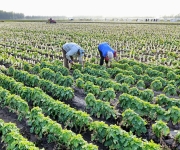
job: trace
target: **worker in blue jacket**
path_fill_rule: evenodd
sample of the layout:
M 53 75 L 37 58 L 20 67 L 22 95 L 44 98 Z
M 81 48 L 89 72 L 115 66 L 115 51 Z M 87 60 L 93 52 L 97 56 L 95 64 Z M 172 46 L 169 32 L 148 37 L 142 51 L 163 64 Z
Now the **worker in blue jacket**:
M 63 56 L 64 62 L 64 66 L 67 68 L 69 68 L 69 63 L 73 65 L 74 63 L 73 58 L 74 56 L 78 57 L 79 62 L 82 66 L 83 68 L 83 58 L 82 58 L 84 55 L 84 51 L 85 53 L 84 49 L 83 49 L 77 44 L 72 42 L 70 43 L 66 43 L 62 46 Z
M 106 67 L 108 67 L 108 62 L 112 60 L 112 59 L 116 57 L 116 51 L 112 48 L 111 47 L 108 43 L 109 42 L 103 42 L 99 44 L 98 47 L 98 48 L 100 55 L 101 59 L 100 57 L 100 65 L 103 65 L 104 63 L 104 61 L 105 59 Z

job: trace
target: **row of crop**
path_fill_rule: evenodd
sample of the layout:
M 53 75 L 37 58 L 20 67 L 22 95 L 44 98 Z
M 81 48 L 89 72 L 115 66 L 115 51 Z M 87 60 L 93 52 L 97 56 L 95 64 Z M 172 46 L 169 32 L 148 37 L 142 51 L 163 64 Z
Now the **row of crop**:
M 147 75 L 147 74 L 143 76 L 144 75 L 137 75 L 132 72 L 133 71 L 128 71 L 116 68 L 112 69 L 108 68 L 108 69 L 116 71 L 120 70 L 122 72 L 116 74 L 115 79 L 118 84 L 116 84 L 113 82 L 107 79 L 105 82 L 108 81 L 113 84 L 115 84 L 114 87 L 120 91 L 121 92 L 128 92 L 131 88 L 129 87 L 136 83 L 136 85 L 138 89 L 144 89 L 146 88 L 146 84 L 150 85 L 150 88 L 153 90 L 158 91 L 163 89 L 163 92 L 168 96 L 170 96 L 177 95 L 179 91 L 179 87 L 176 87 L 180 84 L 179 83 L 180 80 L 174 81 L 175 80 L 168 81 L 164 79 L 161 77 L 156 77 L 152 78 Z M 75 78 L 79 77 L 83 77 L 83 74 L 80 74 L 75 68 L 74 76 Z M 94 78 L 89 75 L 84 74 L 85 77 L 86 75 L 88 79 L 96 84 L 96 80 L 100 78 L 98 78 L 93 80 L 93 79 Z M 122 91 L 122 88 L 120 88 L 122 85 L 126 87 L 127 90 L 126 91 Z M 136 90 L 138 93 L 134 96 L 142 95 L 141 93 L 143 92 Z M 143 99 L 144 96 L 139 96 Z M 131 87 L 134 89 L 137 88 L 135 87 Z M 150 89 L 147 89 L 147 91 L 150 91 Z M 102 79 L 101 79 L 103 82 L 105 81 Z M 154 97 L 151 97 L 151 101 L 152 99 Z M 146 99 L 148 98 L 146 97 L 145 97 Z M 150 101 L 149 98 L 148 101 Z M 81 72 L 83 72 L 82 70 Z M 120 83 L 122 84 L 119 84 Z M 119 89 L 118 87 L 119 86 Z
M 130 108 L 142 116 L 147 117 L 153 120 L 157 120 L 155 119 L 167 121 L 172 121 L 173 124 L 176 124 L 180 122 L 180 108 L 179 108 L 175 106 L 170 107 L 167 111 L 161 107 L 157 104 L 151 104 L 148 102 L 146 102 L 135 96 L 133 96 L 125 93 L 119 96 L 119 104 L 122 109 L 125 110 L 129 108 Z
M 14 57 L 17 58 L 29 60 L 31 60 L 35 62 L 38 62 L 43 60 L 43 56 L 39 54 L 36 52 L 32 53 L 30 52 L 26 53 L 28 52 L 20 52 L 20 50 L 7 48 L 1 48 L 0 46 L 1 53 L 5 53 Z
M 85 82 L 80 78 L 79 78 L 77 79 L 76 80 L 76 86 L 81 89 L 84 89 L 85 94 L 91 93 L 95 95 L 97 99 L 98 98 L 102 100 L 107 101 L 113 100 L 116 96 L 115 92 L 113 88 L 108 88 L 104 90 L 101 90 L 100 86 L 92 84 L 94 83 L 89 81 Z
M 18 114 L 18 119 L 20 120 L 26 116 L 29 112 L 29 107 L 27 102 L 22 99 L 20 98 L 22 97 L 12 94 L 11 95 L 9 91 L 4 89 L 0 86 L 0 104 L 1 102 L 0 106 L 2 107 L 6 107 L 5 106 L 9 108 L 9 111 L 16 112 L 17 116 Z
M 128 84 L 124 83 L 121 84 L 111 80 L 100 78 L 102 77 L 97 78 L 93 76 L 86 74 L 82 74 L 79 70 L 75 69 L 73 73 L 73 76 L 76 80 L 76 86 L 80 88 L 84 88 L 84 89 L 86 93 L 90 92 L 94 94 L 95 95 L 101 95 L 100 92 L 100 86 L 102 89 L 106 89 L 103 91 L 106 91 L 107 89 L 107 98 L 104 99 L 114 99 L 114 94 L 109 90 L 112 89 L 117 92 L 118 91 L 124 93 L 128 93 L 132 95 L 137 96 L 146 101 L 152 101 L 154 96 L 154 92 L 150 89 L 140 90 L 138 88 L 134 87 L 130 88 Z M 100 100 L 101 98 L 103 100 L 104 97 L 100 96 Z M 108 91 L 109 91 L 111 92 L 108 93 Z M 93 82 L 94 84 L 94 85 L 92 84 Z M 88 82 L 89 81 L 91 82 Z
M 42 90 L 36 87 L 37 88 L 32 88 L 24 86 L 23 84 L 15 81 L 14 79 L 3 74 L 0 74 L 0 86 L 1 86 L 6 89 L 12 91 L 10 92 L 20 96 L 24 99 L 29 102 L 32 102 L 34 106 L 38 106 L 41 107 L 44 112 L 48 115 L 55 119 L 56 117 L 58 121 L 59 122 L 64 124 L 64 126 L 71 128 L 75 127 L 76 129 L 85 130 L 86 130 L 87 126 L 92 120 L 92 118 L 86 113 L 81 111 L 77 111 L 64 103 L 53 99 L 49 96 L 45 94 Z
M 35 144 L 29 141 L 21 135 L 18 127 L 13 123 L 5 123 L 1 118 L 0 120 L 0 132 L 2 136 L 2 138 L 1 142 L 4 142 L 6 145 L 6 149 L 9 150 L 16 150 L 14 149 L 21 150 L 40 150 L 39 148 L 35 146 Z M 43 150 L 42 148 L 41 150 Z
M 31 74 L 37 75 L 41 78 L 47 80 L 48 80 L 60 86 L 71 87 L 73 84 L 73 78 L 69 75 L 64 76 L 60 71 L 55 72 L 51 69 L 43 67 L 39 64 L 37 64 L 32 67 L 31 68 L 30 64 L 25 63 L 24 62 L 22 70 L 23 69 L 25 71 L 29 72 Z M 10 70 L 12 70 L 12 74 L 15 68 L 11 66 L 9 69 Z M 12 75 L 11 73 L 10 75 Z
M 113 68 L 116 67 L 127 70 L 133 70 L 136 74 L 141 75 L 139 74 L 144 74 L 148 68 L 153 69 L 151 70 L 156 70 L 159 72 L 154 72 L 150 75 L 154 76 L 161 75 L 164 77 L 166 76 L 167 72 L 172 70 L 172 69 L 166 66 L 159 65 L 158 67 L 156 66 L 151 65 L 153 64 L 147 64 L 136 61 L 132 59 L 122 59 L 117 63 L 112 64 L 115 66 L 112 66 Z
M 66 145 L 64 146 L 68 149 L 85 150 L 98 150 L 98 148 L 97 146 L 90 143 L 88 143 L 84 140 L 80 134 L 76 135 L 76 134 L 69 130 L 63 130 L 61 126 L 61 125 L 56 122 L 51 120 L 49 117 L 45 117 L 40 108 L 36 107 L 34 107 L 31 111 L 28 121 L 28 125 L 32 126 L 31 128 L 31 132 L 33 132 L 38 135 L 42 138 L 43 135 L 46 135 L 48 140 L 48 142 L 56 142 L 61 144 L 62 145 Z
M 18 63 L 15 59 L 14 61 L 14 57 L 11 56 L 12 63 L 11 61 L 7 61 L 7 59 L 5 59 L 1 58 L 0 61 L 2 60 L 4 64 L 8 63 L 15 66 L 17 65 L 17 68 L 22 69 L 29 72 L 33 74 L 40 74 L 42 78 L 50 80 L 56 84 L 61 85 L 59 86 L 64 86 L 68 87 L 72 86 L 73 82 L 73 81 L 72 77 L 68 75 L 69 73 L 69 72 L 66 67 L 65 69 L 59 61 L 56 61 L 55 63 L 56 65 L 45 62 L 45 61 L 39 64 L 39 63 L 32 66 L 32 65 L 27 62 L 20 59 L 19 58 Z M 59 65 L 59 67 L 56 66 Z M 45 68 L 44 69 L 44 70 L 41 69 Z M 55 71 L 55 72 L 53 71 L 54 69 Z M 7 58 L 9 57 L 4 57 Z M 14 62 L 15 61 L 17 62 Z M 56 63 L 57 62 L 59 63 Z M 17 63 L 19 64 L 16 64 Z M 48 69 L 49 68 L 51 69 Z
M 103 122 L 102 122 L 95 121 L 90 124 L 90 131 L 91 129 L 93 131 L 92 135 L 92 139 L 93 141 L 97 141 L 104 144 L 106 146 L 110 148 L 108 149 L 121 150 L 119 149 L 124 149 L 143 150 L 161 150 L 161 146 L 157 144 L 156 145 L 153 141 L 147 142 L 149 141 L 142 141 L 142 139 L 138 138 L 131 133 L 129 131 L 129 133 L 121 129 L 119 126 L 115 125 L 111 125 L 109 126 Z
M 5 52 L 1 54 L 0 59 L 0 63 L 2 60 L 2 64 L 6 65 L 7 64 L 11 64 L 9 65 L 14 66 L 20 69 L 22 69 L 26 71 L 31 71 L 33 73 L 37 73 L 33 71 L 38 71 L 39 67 L 39 63 L 36 63 L 32 60 L 27 59 L 29 60 L 27 60 L 15 57 L 6 53 L 7 52 Z M 69 74 L 69 70 L 66 68 L 62 66 L 62 62 L 61 62 L 58 60 L 53 60 L 51 63 L 47 60 L 41 60 L 40 66 L 41 70 L 43 68 L 48 68 L 54 71 L 55 72 L 62 72 L 60 73 L 64 76 L 67 76 Z
M 169 71 L 167 74 L 167 79 L 166 79 L 161 75 L 162 73 L 155 70 L 156 74 L 157 75 L 153 77 L 153 75 L 147 72 L 151 72 L 152 69 L 148 67 L 144 74 L 137 73 L 138 70 L 142 70 L 140 66 L 135 65 L 131 67 L 126 63 L 122 64 L 115 63 L 119 67 L 109 68 L 105 70 L 106 69 L 98 69 L 99 72 L 105 72 L 111 75 L 111 77 L 115 78 L 115 81 L 122 84 L 122 83 L 126 83 L 130 86 L 137 84 L 135 85 L 140 89 L 144 89 L 148 87 L 156 91 L 163 90 L 164 93 L 169 96 L 170 95 L 177 95 L 177 91 L 179 91 L 180 83 L 179 76 L 174 73 L 173 71 Z M 87 66 L 93 66 L 93 67 L 95 66 L 88 63 L 87 62 Z M 92 75 L 96 76 L 95 74 Z M 91 70 L 93 69 L 88 69 Z M 92 71 L 87 71 L 90 72 Z
M 84 117 L 86 116 L 85 113 L 78 111 L 70 111 L 74 109 L 72 108 L 71 108 L 66 105 L 66 109 L 63 109 L 63 103 L 60 103 L 62 102 L 52 100 L 50 97 L 45 95 L 40 89 L 36 88 L 35 89 L 29 88 L 24 87 L 23 84 L 16 82 L 11 78 L 7 76 L 3 75 L 1 75 L 1 84 L 6 88 L 10 90 L 12 91 L 10 92 L 17 92 L 15 93 L 20 94 L 21 97 L 29 101 L 32 101 L 33 99 L 33 104 L 36 105 L 40 106 L 43 110 L 45 112 L 49 115 L 55 118 L 57 118 L 63 123 L 67 126 L 72 127 L 74 126 L 78 128 L 80 127 L 85 129 L 86 131 L 88 126 L 89 130 L 91 128 L 89 127 L 94 122 L 89 121 L 90 117 Z M 134 136 L 130 135 L 128 134 L 130 133 L 126 133 L 126 136 L 128 137 L 123 137 L 123 138 L 124 141 L 129 140 L 125 138 L 131 138 L 131 142 L 133 139 L 134 143 L 138 144 L 134 140 Z M 95 128 L 94 127 L 93 132 L 97 132 L 102 129 L 100 128 Z M 123 136 L 118 135 L 118 139 L 121 139 L 122 137 Z M 103 142 L 105 145 L 109 147 L 113 144 L 107 145 Z M 155 148 L 152 148 L 154 146 L 149 146 L 151 147 L 150 149 L 154 150 Z M 131 146 L 127 145 L 124 147 L 128 148 Z M 152 145 L 150 144 L 154 145 L 155 144 L 149 143 L 147 144 Z M 158 145 L 157 145 L 155 145 L 156 149 Z M 100 122 L 96 124 L 101 124 Z M 115 138 L 116 140 L 116 137 L 112 137 Z M 118 126 L 117 127 L 120 129 Z M 92 139 L 93 141 L 93 136 Z
M 32 126 L 31 127 L 31 132 L 35 132 L 34 133 L 39 135 L 40 138 L 42 138 L 42 133 L 40 133 L 40 129 L 42 130 L 44 135 L 47 135 L 48 140 L 48 144 L 50 142 L 57 142 L 63 144 L 68 148 L 76 148 L 77 144 L 79 148 L 78 149 L 82 148 L 89 150 L 88 148 L 92 149 L 95 148 L 97 149 L 95 145 L 89 144 L 85 141 L 84 141 L 80 135 L 75 135 L 72 131 L 68 130 L 63 130 L 61 127 L 61 125 L 50 119 L 42 121 L 42 118 L 37 118 L 37 116 L 33 113 L 34 107 L 29 115 L 29 108 L 27 102 L 21 99 L 19 96 L 15 95 L 11 95 L 8 91 L 1 88 L 0 91 L 0 96 L 2 104 L 4 101 L 4 105 L 11 107 L 10 109 L 14 109 L 18 111 L 18 113 L 23 113 L 23 117 L 21 114 L 20 118 L 24 117 L 28 118 L 28 125 Z M 82 116 L 77 117 L 75 118 L 81 120 L 78 125 L 82 125 L 81 128 L 82 126 L 83 128 L 82 122 L 86 122 L 90 121 L 91 118 L 86 115 L 83 116 L 83 114 L 84 113 L 77 113 L 77 115 L 78 115 L 82 114 Z M 68 140 L 73 139 L 72 141 L 67 141 L 67 139 L 66 138 L 63 142 L 64 137 L 67 133 L 71 134 Z M 10 82 L 9 86 L 15 90 L 13 86 L 13 82 L 12 80 L 8 81 Z M 17 83 L 17 87 L 15 88 L 19 88 L 20 91 L 16 91 L 21 93 L 22 92 L 20 87 L 21 85 Z M 59 139 L 61 137 L 55 137 L 55 133 L 62 136 L 62 133 L 65 135 Z M 66 107 L 66 114 L 70 115 L 70 110 L 68 113 L 67 108 L 69 107 Z M 69 120 L 67 122 L 69 123 L 68 126 L 73 126 Z M 56 131 L 61 131 L 61 133 L 56 133 Z M 69 116 L 65 116 L 68 118 L 65 119 L 69 119 Z M 74 124 L 77 123 L 74 119 Z M 25 87 L 23 88 L 22 86 L 22 89 L 25 89 Z M 24 108 L 24 103 L 26 104 L 25 106 Z M 52 123 L 53 125 L 55 127 L 52 127 Z M 79 146 L 78 143 L 81 143 Z M 45 119 L 48 117 L 44 117 Z M 73 114 L 74 116 L 75 117 L 75 114 Z M 13 91 L 12 89 L 11 93 Z M 13 100 L 10 99 L 14 98 L 13 99 Z M 54 134 L 54 136 L 51 135 Z M 26 93 L 29 94 L 31 93 Z M 53 108 L 56 109 L 58 108 Z M 80 119 L 85 119 L 83 120 Z M 48 130 L 49 132 L 46 131 Z M 9 93 L 9 97 L 8 95 Z M 65 115 L 65 111 L 64 114 Z
M 7 74 L 11 76 L 13 76 L 13 78 L 20 82 L 22 82 L 26 85 L 32 87 L 39 87 L 45 91 L 46 93 L 50 94 L 57 99 L 64 101 L 65 100 L 70 100 L 74 97 L 74 93 L 72 88 L 68 87 L 60 86 L 55 84 L 50 81 L 44 80 L 45 79 L 40 79 L 39 76 L 31 74 L 30 74 L 26 71 L 19 70 L 15 69 L 12 67 L 11 67 L 7 70 Z
M 9 64 L 16 66 L 19 66 L 17 67 L 22 68 L 23 63 L 27 63 L 32 64 L 34 65 L 36 62 L 32 60 L 27 59 L 29 60 L 13 57 L 15 56 L 10 55 L 7 53 L 1 53 L 0 60 L 0 62 L 1 60 L 4 65 Z
M 168 109 L 173 106 L 176 106 L 180 108 L 180 99 L 170 98 L 163 94 L 161 94 L 155 97 L 155 103 L 159 104 L 160 105 L 167 109 Z
M 147 132 L 147 128 L 146 127 L 147 123 L 139 114 L 135 112 L 136 111 L 128 108 L 123 110 L 125 111 L 121 114 L 122 118 L 122 119 L 119 124 L 120 124 L 120 126 L 128 127 L 132 133 L 136 133 L 135 134 L 140 136 L 142 133 L 146 133 Z M 102 101 L 98 100 L 96 100 L 94 95 L 91 93 L 89 93 L 85 98 L 86 103 L 90 105 L 86 108 L 89 109 L 90 109 L 91 116 L 92 115 L 99 117 L 97 118 L 106 116 L 107 119 L 111 117 L 111 116 L 115 118 L 115 119 L 120 115 L 116 109 L 115 111 L 115 108 L 111 106 L 107 105 L 107 103 L 103 103 Z M 104 104 L 101 104 L 102 103 Z M 146 110 L 145 111 L 146 113 Z

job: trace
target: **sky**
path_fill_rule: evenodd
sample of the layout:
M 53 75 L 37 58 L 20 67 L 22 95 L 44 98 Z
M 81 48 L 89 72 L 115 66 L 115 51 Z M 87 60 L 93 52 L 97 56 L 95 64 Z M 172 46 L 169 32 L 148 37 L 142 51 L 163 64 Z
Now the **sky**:
M 148 16 L 159 17 L 171 15 L 175 15 L 180 14 L 180 0 L 1 0 L 0 3 L 0 10 L 6 11 L 9 12 L 22 13 L 26 16 L 64 16 L 68 17 L 81 16 L 91 16 L 114 17 L 125 17 Z

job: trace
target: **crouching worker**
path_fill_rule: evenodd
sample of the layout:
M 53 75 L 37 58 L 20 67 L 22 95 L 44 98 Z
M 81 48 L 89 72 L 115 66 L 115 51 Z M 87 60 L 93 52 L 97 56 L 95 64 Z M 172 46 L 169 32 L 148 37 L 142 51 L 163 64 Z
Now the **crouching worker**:
M 100 65 L 103 65 L 104 63 L 104 61 L 105 59 L 106 67 L 108 67 L 108 62 L 111 61 L 112 61 L 112 59 L 116 57 L 116 51 L 113 49 L 111 47 L 107 42 L 103 42 L 102 44 L 101 42 L 98 46 L 98 50 L 100 54 Z
M 73 58 L 74 56 L 78 57 L 79 62 L 82 66 L 83 68 L 83 58 L 82 58 L 84 55 L 84 51 L 78 44 L 74 43 L 67 43 L 63 45 L 62 48 L 63 53 L 64 65 L 66 68 L 70 69 L 69 63 L 73 65 L 74 63 Z

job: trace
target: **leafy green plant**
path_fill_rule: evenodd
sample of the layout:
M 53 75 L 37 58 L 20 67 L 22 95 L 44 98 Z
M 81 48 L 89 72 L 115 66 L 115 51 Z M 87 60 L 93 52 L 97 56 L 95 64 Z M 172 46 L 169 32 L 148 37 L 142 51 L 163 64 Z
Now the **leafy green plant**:
M 170 98 L 168 97 L 164 94 L 159 94 L 161 95 L 157 95 L 155 99 L 156 103 L 159 104 L 159 105 L 164 107 L 168 109 L 169 108 L 173 106 L 175 106 L 180 107 L 180 100 L 178 99 Z
M 24 62 L 23 65 L 23 70 L 28 71 L 29 71 L 31 67 L 29 63 Z
M 138 88 L 137 87 L 133 87 L 131 88 L 130 89 L 129 94 L 135 96 L 139 97 L 140 96 L 140 92 Z
M 139 80 L 136 85 L 139 89 L 145 89 L 145 84 L 143 80 Z
M 137 65 L 135 65 L 132 67 L 134 72 L 139 75 L 143 73 L 143 69 L 139 66 Z
M 128 93 L 129 91 L 129 85 L 125 83 L 122 83 L 120 86 L 120 90 L 119 91 L 123 93 Z
M 169 84 L 164 88 L 163 92 L 168 96 L 178 95 L 177 94 L 176 87 L 174 85 L 170 84 Z
M 18 127 L 13 123 L 6 123 L 2 120 L 0 118 L 0 133 L 2 134 L 2 138 L 1 142 L 4 142 L 6 145 L 6 149 L 9 150 L 21 149 L 21 150 L 25 149 L 23 150 L 40 150 L 39 148 L 35 146 L 35 144 L 29 141 L 21 135 Z M 41 149 L 42 150 L 45 148 Z
M 166 123 L 161 120 L 157 121 L 156 122 L 156 123 L 152 125 L 152 130 L 155 135 L 159 138 L 162 139 L 163 136 L 167 136 L 170 132 L 170 130 L 168 126 L 166 124 L 168 123 Z
M 169 71 L 167 74 L 167 79 L 170 80 L 176 80 L 176 75 L 173 71 Z
M 154 80 L 151 84 L 150 86 L 153 90 L 158 91 L 162 89 L 162 84 L 160 80 Z
M 146 89 L 142 91 L 140 91 L 140 98 L 143 100 L 150 102 L 152 102 L 154 95 L 154 91 L 153 93 L 152 89 Z
M 178 132 L 175 136 L 174 140 L 178 143 L 180 144 L 180 132 Z
M 120 83 L 122 83 L 122 81 L 124 77 L 123 73 L 119 73 L 115 76 L 115 80 Z
M 10 66 L 7 71 L 7 74 L 11 76 L 13 76 L 13 74 L 15 70 L 16 69 L 12 66 Z
M 96 85 L 95 86 L 92 82 L 88 81 L 84 84 L 84 90 L 86 94 L 91 93 L 95 95 L 96 96 L 98 96 L 100 93 L 100 87 Z
M 145 72 L 146 73 L 151 77 L 159 77 L 157 76 L 163 77 L 163 73 L 158 71 L 151 68 L 147 68 Z
M 146 133 L 147 131 L 146 127 L 145 125 L 147 124 L 145 120 L 144 120 L 136 113 L 132 110 L 130 109 L 126 109 L 122 114 L 122 120 L 121 125 L 124 126 L 129 127 L 130 129 L 130 131 L 134 132 L 138 135 L 140 136 L 142 133 Z
M 142 79 L 147 87 L 148 84 L 149 86 L 150 84 L 153 80 L 153 78 L 147 74 L 145 74 L 142 78 Z
M 91 93 L 90 93 L 85 97 L 86 105 L 87 103 L 86 108 L 86 109 L 90 109 L 90 113 L 91 115 L 95 115 L 98 119 L 99 118 L 101 117 L 106 119 L 106 120 L 112 117 L 112 118 L 116 119 L 117 118 L 117 114 L 118 114 L 114 107 L 110 105 L 110 103 L 109 102 L 105 102 L 95 98 L 95 96 Z
M 85 88 L 84 87 L 84 82 L 81 78 L 77 78 L 79 79 L 76 79 L 76 86 L 81 89 Z
M 155 80 L 159 80 L 161 82 L 162 86 L 163 89 L 168 83 L 167 80 L 161 77 L 157 77 L 153 79 Z
M 40 66 L 41 65 L 38 64 L 34 65 L 31 69 L 30 67 L 30 71 L 29 69 L 30 73 L 35 74 L 39 74 L 41 69 L 40 70 Z
M 133 110 L 141 116 L 145 116 L 153 120 L 158 119 L 166 119 L 166 115 L 165 114 L 167 113 L 163 108 L 158 105 L 152 104 L 148 102 L 144 101 L 139 98 L 135 96 L 129 95 L 130 94 L 123 93 L 123 94 L 119 96 L 119 101 L 120 107 L 124 110 L 129 108 Z
M 179 108 L 176 106 L 171 106 L 173 107 L 169 108 L 168 112 L 169 110 L 169 115 L 171 121 L 172 119 L 172 122 L 174 125 L 178 123 L 180 123 L 180 108 Z
M 106 90 L 100 91 L 99 98 L 101 100 L 108 101 L 113 100 L 116 96 L 115 92 L 113 88 L 107 88 Z

